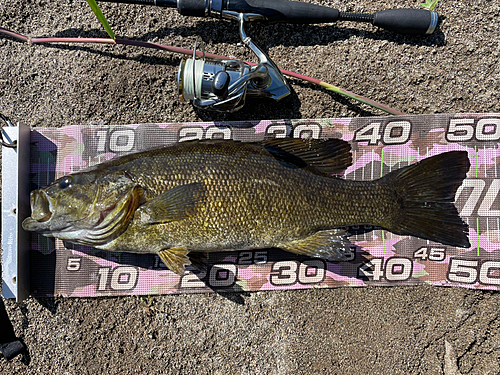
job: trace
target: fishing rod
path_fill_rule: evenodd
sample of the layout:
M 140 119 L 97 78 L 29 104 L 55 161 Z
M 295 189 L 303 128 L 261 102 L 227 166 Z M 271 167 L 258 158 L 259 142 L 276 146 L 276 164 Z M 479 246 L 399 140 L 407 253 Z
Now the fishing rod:
M 178 9 L 181 15 L 195 17 L 210 17 L 220 19 L 236 20 L 239 24 L 239 32 L 241 40 L 259 59 L 259 63 L 253 66 L 239 60 L 196 60 L 196 44 L 192 59 L 182 59 L 177 76 L 179 95 L 186 100 L 192 100 L 195 107 L 225 112 L 235 112 L 243 106 L 247 96 L 264 97 L 278 101 L 290 94 L 290 87 L 277 66 L 262 49 L 258 47 L 246 33 L 244 26 L 246 22 L 260 21 L 266 24 L 280 23 L 307 24 L 330 23 L 340 21 L 368 22 L 375 26 L 400 33 L 418 35 L 427 35 L 433 33 L 437 25 L 438 17 L 436 12 L 423 9 L 395 9 L 379 11 L 374 14 L 340 12 L 336 9 L 302 2 L 283 0 L 98 0 L 108 2 L 147 5 Z
M 262 21 L 268 24 L 277 23 L 306 24 L 330 23 L 341 21 L 368 22 L 375 26 L 399 33 L 421 35 L 432 34 L 437 26 L 438 16 L 436 12 L 423 9 L 394 9 L 379 11 L 374 14 L 341 12 L 337 9 L 308 3 L 284 0 L 98 0 L 98 1 L 130 4 L 149 5 L 171 8 L 177 8 L 181 15 L 199 17 L 211 17 L 221 19 L 237 19 L 240 13 L 248 14 L 248 21 Z

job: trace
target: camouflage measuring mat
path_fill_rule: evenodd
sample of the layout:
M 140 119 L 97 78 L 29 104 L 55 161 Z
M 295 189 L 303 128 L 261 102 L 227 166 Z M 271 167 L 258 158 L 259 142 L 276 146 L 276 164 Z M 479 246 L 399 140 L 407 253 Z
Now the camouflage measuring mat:
M 350 238 L 356 246 L 355 256 L 349 262 L 330 262 L 320 259 L 297 256 L 277 249 L 216 253 L 209 254 L 207 270 L 202 272 L 192 269 L 181 277 L 166 269 L 158 256 L 108 252 L 75 245 L 65 248 L 62 242 L 33 234 L 31 238 L 31 290 L 33 295 L 92 296 L 136 294 L 159 294 L 219 291 L 247 291 L 325 287 L 380 285 L 416 285 L 425 283 L 433 285 L 488 289 L 500 289 L 500 175 L 499 168 L 500 114 L 461 114 L 457 115 L 430 115 L 308 120 L 153 124 L 118 126 L 69 126 L 61 128 L 42 128 L 31 131 L 31 189 L 41 187 L 62 176 L 119 156 L 188 140 L 213 138 L 255 141 L 279 137 L 343 138 L 352 145 L 353 164 L 343 173 L 345 179 L 370 180 L 378 178 L 394 170 L 436 154 L 454 150 L 465 150 L 469 154 L 471 168 L 466 179 L 456 194 L 456 205 L 461 216 L 469 225 L 471 247 L 467 249 L 450 247 L 416 238 L 396 235 L 380 229 L 368 227 L 350 228 L 357 233 Z

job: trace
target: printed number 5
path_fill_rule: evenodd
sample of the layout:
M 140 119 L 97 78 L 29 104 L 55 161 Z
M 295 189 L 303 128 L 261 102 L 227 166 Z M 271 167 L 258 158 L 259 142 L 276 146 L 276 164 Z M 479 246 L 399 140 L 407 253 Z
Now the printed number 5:
M 67 263 L 67 271 L 79 271 L 81 266 L 81 259 L 83 258 L 68 258 Z

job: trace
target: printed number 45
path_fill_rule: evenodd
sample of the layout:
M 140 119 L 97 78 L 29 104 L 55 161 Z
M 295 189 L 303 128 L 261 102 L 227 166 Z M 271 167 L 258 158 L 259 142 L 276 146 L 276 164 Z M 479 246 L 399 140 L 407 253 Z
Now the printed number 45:
M 414 258 L 420 259 L 424 261 L 427 260 L 439 262 L 444 260 L 446 257 L 446 250 L 445 248 L 435 247 L 430 247 L 424 246 L 415 251 L 413 255 Z

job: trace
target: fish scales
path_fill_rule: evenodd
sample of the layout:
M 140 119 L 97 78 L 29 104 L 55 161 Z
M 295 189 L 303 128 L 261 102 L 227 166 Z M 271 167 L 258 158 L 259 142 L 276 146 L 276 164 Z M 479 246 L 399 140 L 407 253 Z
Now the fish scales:
M 33 218 L 27 218 L 23 224 L 27 230 L 36 230 L 47 235 L 108 250 L 141 253 L 157 253 L 173 272 L 182 273 L 189 260 L 189 251 L 209 252 L 236 249 L 279 247 L 292 252 L 334 260 L 344 260 L 351 250 L 346 230 L 342 227 L 365 224 L 379 226 L 400 234 L 408 234 L 459 246 L 467 246 L 467 226 L 459 217 L 453 202 L 455 193 L 470 167 L 466 153 L 453 152 L 426 159 L 422 162 L 393 172 L 383 178 L 373 181 L 350 181 L 331 176 L 351 164 L 350 146 L 342 140 L 312 141 L 285 139 L 258 143 L 245 143 L 230 141 L 196 141 L 125 156 L 58 180 L 48 187 L 32 193 Z M 69 207 L 82 206 L 80 215 Z
M 170 155 L 161 156 L 154 159 L 143 159 L 119 167 L 129 171 L 144 186 L 151 187 L 151 195 L 155 196 L 176 186 L 203 181 L 206 191 L 206 200 L 194 217 L 185 220 L 157 225 L 151 237 L 170 247 L 185 246 L 194 250 L 216 251 L 223 249 L 277 246 L 284 242 L 307 236 L 321 230 L 333 227 L 369 223 L 378 217 L 386 217 L 391 208 L 385 204 L 389 190 L 371 183 L 352 182 L 315 175 L 299 169 L 293 169 L 267 155 L 234 155 L 222 153 L 208 153 L 201 149 L 199 153 L 188 153 L 172 161 Z M 115 246 L 130 251 L 141 252 L 142 248 L 128 245 L 135 242 L 134 220 L 128 230 L 109 247 Z M 175 176 L 184 177 L 179 180 Z

